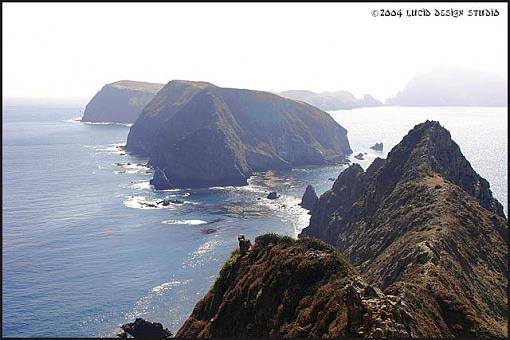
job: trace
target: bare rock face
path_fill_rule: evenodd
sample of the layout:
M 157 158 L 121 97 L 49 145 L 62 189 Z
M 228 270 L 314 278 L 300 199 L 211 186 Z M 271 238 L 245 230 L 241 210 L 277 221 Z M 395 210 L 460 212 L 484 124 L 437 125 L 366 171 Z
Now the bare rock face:
M 153 185 L 154 189 L 159 190 L 166 190 L 171 188 L 171 184 L 167 177 L 166 176 L 164 171 L 157 167 L 156 168 L 153 177 L 150 181 L 150 184 Z
M 304 193 L 302 197 L 302 200 L 300 204 L 303 208 L 311 211 L 315 204 L 318 200 L 318 198 L 314 188 L 312 185 L 307 185 L 307 186 Z
M 105 85 L 92 99 L 87 105 L 83 116 L 81 120 L 84 122 L 105 122 L 128 123 L 133 123 L 138 117 L 147 103 L 150 101 L 163 86 L 163 84 L 148 83 L 133 81 L 123 80 L 117 82 Z
M 342 256 L 334 248 L 314 239 L 294 240 L 288 237 L 282 237 L 272 234 L 258 236 L 249 252 L 241 257 L 238 250 L 234 251 L 221 270 L 219 275 L 209 292 L 196 306 L 188 319 L 177 333 L 176 337 L 338 337 L 365 336 L 363 337 L 390 336 L 407 337 L 414 336 L 414 327 L 413 318 L 407 311 L 408 306 L 395 296 L 388 296 L 368 285 Z
M 149 156 L 151 165 L 162 169 L 170 183 L 176 187 L 203 187 L 229 185 L 246 185 L 248 177 L 256 171 L 289 169 L 296 166 L 328 164 L 338 162 L 351 152 L 347 138 L 347 132 L 326 113 L 312 106 L 265 92 L 217 87 L 209 83 L 176 80 L 168 83 L 144 109 L 142 113 L 130 130 L 126 148 L 130 152 Z
M 475 172 L 447 131 L 438 122 L 428 121 L 414 127 L 390 152 L 386 160 L 377 158 L 365 172 L 359 165 L 353 165 L 341 173 L 331 189 L 322 195 L 313 210 L 309 226 L 302 231 L 300 237 L 313 236 L 327 241 L 336 246 L 364 275 L 370 284 L 380 287 L 385 294 L 399 296 L 411 309 L 411 313 L 421 326 L 416 331 L 418 336 L 427 337 L 472 336 L 508 336 L 507 323 L 508 223 L 500 203 L 492 196 L 488 182 Z

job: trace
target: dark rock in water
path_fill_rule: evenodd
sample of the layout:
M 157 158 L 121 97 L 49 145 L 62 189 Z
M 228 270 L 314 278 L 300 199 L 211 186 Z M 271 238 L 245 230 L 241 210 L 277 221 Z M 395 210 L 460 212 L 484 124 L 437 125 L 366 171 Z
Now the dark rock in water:
M 161 323 L 155 323 L 149 322 L 141 318 L 137 318 L 134 323 L 129 323 L 125 324 L 120 327 L 125 333 L 119 333 L 118 336 L 123 338 L 127 337 L 126 333 L 136 338 L 170 338 L 174 335 L 168 329 L 164 328 Z
M 174 187 L 203 187 L 247 184 L 247 180 L 254 172 L 269 170 L 288 170 L 297 166 L 335 164 L 351 153 L 346 131 L 327 113 L 305 103 L 283 98 L 277 95 L 266 92 L 217 87 L 209 83 L 174 80 L 165 85 L 145 108 L 129 132 L 126 149 L 130 152 L 150 157 L 150 165 L 164 170 L 167 179 Z
M 276 194 L 278 193 L 276 192 L 271 192 L 265 197 L 268 199 L 276 199 L 280 196 Z
M 170 182 L 169 181 L 164 171 L 159 168 L 155 169 L 153 178 L 150 180 L 150 184 L 154 186 L 154 189 L 159 190 L 166 190 L 171 188 Z
M 333 181 L 337 180 L 335 179 L 337 178 L 330 178 L 332 177 L 328 178 L 328 180 Z
M 86 122 L 104 122 L 133 123 L 137 119 L 145 106 L 156 94 L 163 86 L 163 84 L 157 84 L 124 80 L 105 85 L 92 99 L 87 105 L 81 121 Z
M 364 157 L 363 153 L 360 153 L 354 156 L 354 157 L 359 160 L 363 160 L 364 158 Z
M 165 199 L 156 203 L 158 204 L 162 204 L 164 206 L 168 206 L 171 204 L 169 203 L 176 204 L 183 204 L 184 202 L 184 201 L 176 199 Z
M 408 310 L 419 323 L 415 331 L 416 337 L 436 337 L 443 338 L 457 336 L 486 337 L 507 337 L 508 309 L 507 287 L 508 281 L 508 223 L 501 204 L 493 197 L 488 182 L 475 172 L 447 130 L 436 121 L 427 121 L 414 127 L 389 153 L 386 159 L 376 158 L 365 172 L 358 164 L 352 165 L 339 175 L 332 188 L 321 196 L 313 209 L 309 225 L 298 237 L 316 237 L 331 243 L 344 253 L 373 286 L 378 286 L 386 294 L 395 295 L 407 304 Z M 365 294 L 372 296 L 380 293 L 367 288 Z
M 302 200 L 300 204 L 304 209 L 311 210 L 317 201 L 318 197 L 312 185 L 307 185 L 307 186 L 304 193 L 302 197 Z
M 202 232 L 204 234 L 211 234 L 216 232 L 217 230 L 218 229 L 210 228 L 206 228 L 208 229 L 203 229 Z
M 374 150 L 377 151 L 383 151 L 383 144 L 382 142 L 380 143 L 376 143 L 372 146 L 369 148 Z

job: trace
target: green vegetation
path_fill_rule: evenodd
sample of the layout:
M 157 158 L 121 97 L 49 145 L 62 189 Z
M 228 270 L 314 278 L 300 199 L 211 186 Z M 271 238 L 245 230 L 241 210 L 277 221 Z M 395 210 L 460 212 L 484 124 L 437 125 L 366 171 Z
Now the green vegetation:
M 231 272 L 234 265 L 237 261 L 240 256 L 240 252 L 239 249 L 235 249 L 227 260 L 224 264 L 214 282 L 212 289 L 215 295 L 221 292 L 227 287 L 227 282 L 230 277 Z

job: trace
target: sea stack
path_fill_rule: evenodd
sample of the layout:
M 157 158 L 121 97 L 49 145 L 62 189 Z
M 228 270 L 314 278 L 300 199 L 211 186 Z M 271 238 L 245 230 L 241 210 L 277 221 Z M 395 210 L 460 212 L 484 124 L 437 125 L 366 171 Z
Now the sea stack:
M 383 151 L 383 144 L 382 142 L 380 143 L 376 143 L 372 146 L 369 148 L 375 151 Z
M 126 80 L 122 80 L 104 86 L 92 99 L 87 105 L 81 121 L 86 122 L 104 122 L 127 123 L 133 123 L 138 117 L 147 103 L 150 101 L 163 86 L 163 84 L 150 83 Z
M 318 199 L 318 197 L 313 186 L 311 185 L 307 185 L 307 186 L 304 193 L 302 197 L 302 200 L 300 204 L 304 209 L 311 210 L 314 206 Z
M 266 92 L 218 87 L 209 83 L 178 80 L 174 80 L 165 85 L 144 109 L 142 113 L 129 132 L 126 148 L 130 152 L 149 157 L 151 166 L 161 169 L 172 187 L 203 187 L 233 185 L 245 185 L 252 172 L 270 170 L 287 170 L 298 166 L 331 164 L 343 160 L 351 151 L 347 137 L 347 131 L 342 127 L 327 113 L 307 104 L 288 99 Z

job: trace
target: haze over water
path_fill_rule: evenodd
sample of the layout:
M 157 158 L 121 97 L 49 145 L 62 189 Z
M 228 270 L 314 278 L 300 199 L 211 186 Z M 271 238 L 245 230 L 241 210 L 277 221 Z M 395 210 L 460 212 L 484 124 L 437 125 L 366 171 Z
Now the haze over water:
M 3 336 L 113 336 L 121 324 L 140 316 L 163 324 L 175 333 L 200 298 L 205 294 L 226 257 L 237 245 L 236 236 L 241 233 L 250 239 L 267 232 L 296 236 L 308 223 L 309 215 L 297 205 L 307 184 L 313 184 L 320 195 L 334 183 L 328 178 L 336 178 L 345 166 L 303 168 L 287 172 L 270 172 L 253 176 L 248 186 L 187 190 L 153 191 L 148 184 L 152 172 L 143 165 L 147 160 L 127 155 L 117 147 L 125 143 L 129 127 L 124 125 L 85 124 L 74 121 L 82 107 L 58 105 L 4 105 L 3 130 Z M 448 129 L 475 170 L 491 184 L 492 191 L 508 213 L 507 200 L 507 108 L 448 108 L 379 107 L 330 112 L 332 116 L 349 131 L 348 136 L 354 154 L 367 152 L 363 161 L 352 159 L 366 168 L 376 156 L 383 157 L 415 125 L 429 119 L 437 120 Z M 182 200 L 183 204 L 155 209 L 148 206 L 167 197 Z M 274 202 L 264 198 L 271 189 L 283 196 Z M 384 142 L 384 150 L 381 154 L 368 148 L 377 142 Z

